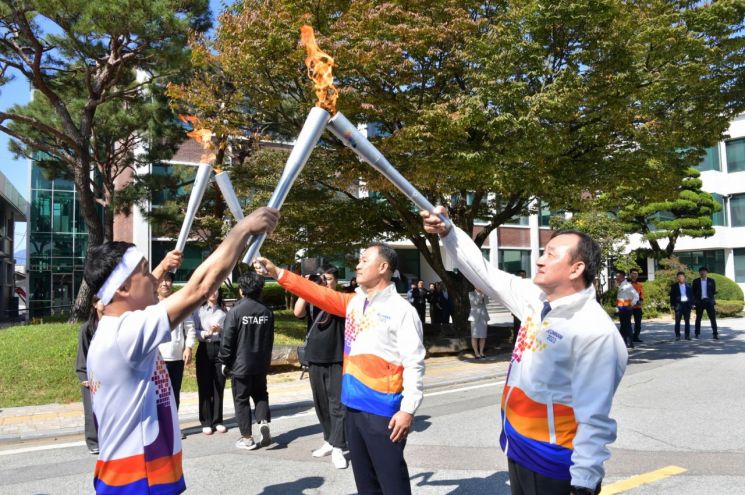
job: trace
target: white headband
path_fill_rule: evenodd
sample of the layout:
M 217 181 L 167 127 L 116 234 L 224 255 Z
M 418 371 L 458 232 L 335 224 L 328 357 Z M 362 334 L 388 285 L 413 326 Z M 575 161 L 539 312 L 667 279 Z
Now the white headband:
M 142 253 L 134 247 L 130 247 L 124 254 L 121 260 L 113 270 L 100 289 L 96 294 L 102 304 L 105 305 L 109 303 L 116 292 L 129 277 L 137 267 L 144 257 Z

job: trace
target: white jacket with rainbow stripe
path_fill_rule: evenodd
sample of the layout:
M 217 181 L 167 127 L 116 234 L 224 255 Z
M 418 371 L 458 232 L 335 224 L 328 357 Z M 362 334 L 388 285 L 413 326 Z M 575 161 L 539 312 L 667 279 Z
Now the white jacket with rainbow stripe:
M 355 294 L 343 293 L 318 285 L 286 270 L 282 270 L 277 281 L 288 290 L 327 312 L 346 318 L 345 327 L 341 402 L 349 408 L 386 417 L 392 416 L 399 410 L 414 414 L 422 400 L 425 350 L 422 341 L 423 335 L 422 324 L 415 308 L 397 293 L 394 284 L 376 293 L 368 300 L 365 291 L 358 287 Z
M 547 477 L 571 480 L 572 485 L 594 488 L 604 477 L 603 463 L 610 456 L 607 446 L 616 439 L 616 422 L 609 417 L 613 396 L 625 371 L 628 355 L 623 340 L 609 316 L 597 302 L 593 287 L 551 302 L 551 310 L 542 322 L 540 314 L 547 297 L 532 281 L 511 275 L 496 268 L 484 259 L 480 250 L 466 233 L 454 227 L 443 240 L 444 247 L 454 263 L 472 283 L 490 297 L 498 299 L 523 322 L 517 337 L 502 397 L 502 431 L 500 443 L 507 456 L 519 464 Z

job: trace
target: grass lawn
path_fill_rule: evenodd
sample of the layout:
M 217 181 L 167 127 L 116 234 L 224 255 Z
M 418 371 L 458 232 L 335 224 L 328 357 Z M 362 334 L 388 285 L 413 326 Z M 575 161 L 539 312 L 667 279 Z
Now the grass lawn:
M 45 324 L 17 326 L 0 331 L 0 395 L 0 407 L 9 407 L 81 401 L 80 391 L 75 371 L 78 331 L 79 326 L 65 323 L 49 323 Z M 305 320 L 295 318 L 289 310 L 275 311 L 275 345 L 299 345 L 303 342 L 306 328 Z M 182 391 L 196 391 L 195 367 L 192 361 L 185 371 L 184 381 L 182 385 Z

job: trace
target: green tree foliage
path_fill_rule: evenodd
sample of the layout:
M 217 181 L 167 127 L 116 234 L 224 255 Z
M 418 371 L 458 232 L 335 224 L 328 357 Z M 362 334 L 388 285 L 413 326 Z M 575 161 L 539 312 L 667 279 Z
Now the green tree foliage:
M 555 208 L 580 209 L 583 193 L 597 194 L 625 185 L 653 184 L 658 190 L 673 189 L 685 174 L 687 159 L 721 138 L 730 118 L 743 108 L 742 63 L 742 3 L 733 1 L 699 4 L 658 0 L 641 4 L 615 1 L 571 1 L 475 2 L 463 0 L 365 2 L 354 0 L 329 2 L 244 0 L 222 14 L 214 39 L 196 39 L 194 53 L 204 73 L 173 95 L 183 105 L 220 116 L 237 130 L 260 129 L 273 138 L 290 141 L 297 133 L 314 97 L 301 62 L 306 55 L 298 43 L 299 26 L 307 22 L 316 29 L 319 45 L 335 58 L 340 110 L 352 121 L 372 124 L 378 132 L 374 142 L 388 158 L 431 202 L 448 205 L 455 224 L 471 233 L 477 218 L 486 222 L 474 238 L 481 246 L 491 231 L 508 219 L 526 210 L 536 196 Z M 457 273 L 446 272 L 437 239 L 423 234 L 415 208 L 387 182 L 327 135 L 302 180 L 345 195 L 351 205 L 362 201 L 382 224 L 381 238 L 409 238 L 447 286 L 455 304 L 458 328 L 467 329 L 467 285 Z M 365 220 L 349 223 L 326 218 L 331 239 L 342 229 L 366 229 Z M 361 183 L 381 201 L 373 204 L 352 194 Z M 314 215 L 312 202 L 298 212 L 300 222 Z M 231 88 L 224 97 L 214 88 Z
M 186 43 L 189 30 L 204 31 L 209 25 L 207 0 L 155 0 L 146 2 L 63 0 L 5 0 L 0 3 L 0 84 L 12 77 L 25 77 L 33 88 L 34 101 L 29 105 L 0 112 L 0 129 L 14 140 L 14 151 L 28 156 L 39 151 L 60 167 L 59 174 L 71 176 L 76 185 L 81 213 L 89 232 L 89 249 L 111 238 L 113 184 L 124 168 L 134 164 L 134 148 L 142 142 L 142 133 L 153 132 L 148 138 L 154 150 L 169 133 L 153 82 L 155 77 L 167 75 L 178 77 L 175 72 L 184 68 L 190 59 Z M 90 298 L 89 289 L 83 283 L 76 302 L 76 315 L 87 314 Z M 102 219 L 97 212 L 96 203 L 102 203 L 106 213 Z
M 641 233 L 652 249 L 653 256 L 658 259 L 670 257 L 680 236 L 699 237 L 707 237 L 715 234 L 711 216 L 722 208 L 711 194 L 701 189 L 702 183 L 699 172 L 694 168 L 689 168 L 686 176 L 674 190 L 671 198 L 660 201 L 649 200 L 660 193 L 655 190 L 650 191 L 640 190 L 631 192 L 625 199 L 625 204 L 618 212 L 618 216 L 625 225 L 626 231 L 630 233 Z M 662 247 L 659 240 L 667 240 L 666 246 Z

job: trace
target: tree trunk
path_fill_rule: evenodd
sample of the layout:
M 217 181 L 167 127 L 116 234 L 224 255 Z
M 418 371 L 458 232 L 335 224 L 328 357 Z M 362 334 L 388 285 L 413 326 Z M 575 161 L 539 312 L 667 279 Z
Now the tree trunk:
M 472 287 L 466 278 L 459 272 L 448 272 L 446 277 L 442 280 L 447 288 L 453 309 L 452 317 L 453 319 L 453 329 L 456 336 L 466 339 L 467 343 L 470 336 L 470 323 L 468 320 L 470 312 L 470 302 L 468 294 Z
M 83 280 L 80 287 L 73 305 L 68 322 L 73 323 L 84 321 L 89 317 L 91 308 L 91 301 L 93 294 L 87 283 Z
M 97 213 L 95 199 L 91 187 L 90 170 L 90 157 L 84 156 L 79 158 L 74 167 L 74 179 L 79 199 L 80 212 L 88 229 L 88 242 L 86 258 L 90 256 L 91 249 L 103 243 L 104 239 L 104 232 L 102 220 Z M 83 280 L 70 313 L 70 321 L 73 322 L 87 319 L 90 311 L 92 292 Z

